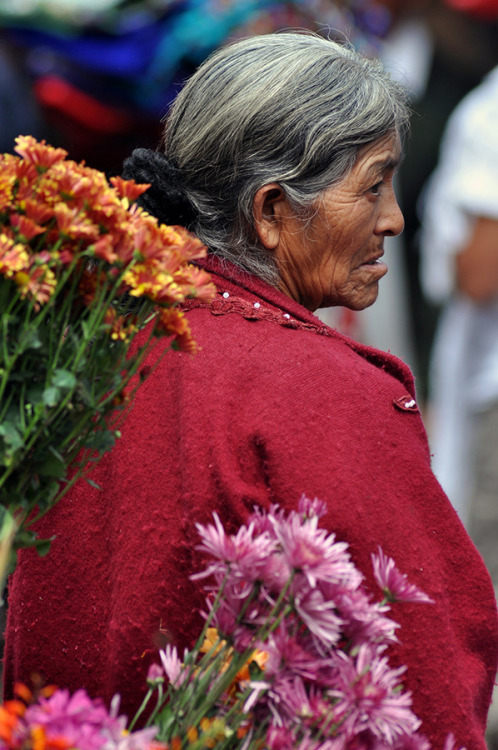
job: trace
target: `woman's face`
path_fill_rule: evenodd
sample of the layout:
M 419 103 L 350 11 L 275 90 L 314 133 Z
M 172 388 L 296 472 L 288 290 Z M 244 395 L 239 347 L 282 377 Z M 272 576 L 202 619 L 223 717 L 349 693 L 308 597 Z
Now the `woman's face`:
M 400 157 L 400 144 L 397 135 L 388 135 L 361 149 L 354 167 L 341 181 L 324 192 L 310 221 L 305 224 L 294 216 L 288 206 L 282 211 L 280 241 L 275 249 L 280 275 L 280 289 L 312 311 L 320 307 L 340 305 L 356 310 L 365 309 L 377 299 L 378 282 L 387 273 L 387 266 L 382 261 L 384 237 L 397 235 L 403 230 L 404 221 L 393 190 L 393 176 Z

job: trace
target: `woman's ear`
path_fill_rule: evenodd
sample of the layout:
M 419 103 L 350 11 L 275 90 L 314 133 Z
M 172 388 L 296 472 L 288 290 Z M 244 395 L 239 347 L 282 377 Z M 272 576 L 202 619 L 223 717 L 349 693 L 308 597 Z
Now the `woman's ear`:
M 285 207 L 287 200 L 284 192 L 280 185 L 276 183 L 269 183 L 258 190 L 254 198 L 253 205 L 253 212 L 255 224 L 255 228 L 260 241 L 265 248 L 269 250 L 275 250 L 280 242 L 280 236 L 282 228 L 282 222 L 285 212 Z

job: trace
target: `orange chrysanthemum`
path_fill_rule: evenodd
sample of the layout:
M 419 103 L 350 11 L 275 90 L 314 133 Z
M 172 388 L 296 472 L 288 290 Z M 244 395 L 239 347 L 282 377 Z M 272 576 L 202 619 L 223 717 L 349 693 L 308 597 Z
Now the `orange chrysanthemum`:
M 55 275 L 51 269 L 46 265 L 37 266 L 33 265 L 26 271 L 22 270 L 14 274 L 14 279 L 18 287 L 22 297 L 28 297 L 33 300 L 35 310 L 39 310 L 42 304 L 46 304 L 53 294 L 57 284 L 57 280 Z
M 38 142 L 33 136 L 28 135 L 26 136 L 19 136 L 15 139 L 16 145 L 14 150 L 28 162 L 38 167 L 43 167 L 48 168 L 54 164 L 64 160 L 68 152 L 61 148 L 57 148 L 47 145 L 45 141 Z
M 15 242 L 3 232 L 0 236 L 0 273 L 8 277 L 12 277 L 15 273 L 28 268 L 29 264 L 29 256 L 24 245 Z
M 26 216 L 15 213 L 10 214 L 10 224 L 25 241 L 28 241 L 41 234 L 46 230 L 41 226 L 30 218 Z
M 191 352 L 196 350 L 187 322 L 179 311 L 167 311 L 191 295 L 207 299 L 214 295 L 215 289 L 205 271 L 189 265 L 189 261 L 204 256 L 207 251 L 201 242 L 182 227 L 159 225 L 157 219 L 135 204 L 131 205 L 149 186 L 114 176 L 109 183 L 103 173 L 68 159 L 66 151 L 37 141 L 31 136 L 18 136 L 15 149 L 18 156 L 6 154 L 0 157 L 0 206 L 4 207 L 0 243 L 0 273 L 14 281 L 22 298 L 31 300 L 36 310 L 53 298 L 60 275 L 73 267 L 78 279 L 77 293 L 82 304 L 90 306 L 109 280 L 118 282 L 119 294 L 126 292 L 134 297 L 149 299 L 158 309 L 156 333 L 173 336 L 174 347 Z M 136 331 L 135 323 L 116 317 L 109 327 L 111 338 L 127 341 Z M 88 265 L 88 258 L 93 258 L 95 262 Z
M 126 206 L 133 202 L 149 188 L 151 184 L 141 184 L 137 183 L 133 180 L 124 180 L 121 176 L 110 177 L 110 181 L 116 190 L 118 195 L 121 199 L 126 201 Z
M 175 308 L 162 308 L 159 312 L 156 330 L 160 333 L 174 336 L 173 346 L 179 350 L 193 354 L 197 352 L 197 346 L 192 337 L 189 324 L 187 320 L 181 311 Z

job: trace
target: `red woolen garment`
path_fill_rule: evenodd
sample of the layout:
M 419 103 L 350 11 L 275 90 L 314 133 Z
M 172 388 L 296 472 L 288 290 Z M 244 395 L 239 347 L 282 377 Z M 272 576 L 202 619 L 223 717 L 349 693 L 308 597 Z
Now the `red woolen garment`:
M 393 611 L 401 644 L 391 651 L 393 664 L 407 664 L 405 686 L 413 692 L 414 707 L 434 748 L 440 750 L 449 731 L 469 750 L 485 750 L 484 731 L 497 661 L 498 628 L 492 585 L 482 561 L 432 473 L 426 434 L 414 398 L 413 379 L 407 367 L 395 357 L 352 342 L 329 328 L 301 306 L 259 280 L 211 259 L 207 264 L 220 291 L 211 307 L 191 301 L 188 316 L 201 350 L 196 356 L 170 351 L 140 389 L 116 447 L 91 474 L 101 491 L 82 481 L 40 524 L 40 535 L 57 535 L 49 555 L 41 559 L 31 549 L 22 553 L 10 589 L 5 665 L 6 695 L 16 679 L 26 681 L 33 672 L 40 672 L 48 681 L 73 690 L 82 686 L 109 701 L 115 692 L 122 693 L 124 709 L 131 715 L 142 698 L 148 665 L 157 659 L 156 647 L 172 640 L 182 647 L 191 644 L 200 632 L 203 597 L 188 576 L 202 567 L 194 522 L 209 522 L 214 510 L 233 532 L 256 504 L 295 508 L 302 493 L 325 500 L 329 511 L 321 522 L 349 545 L 354 561 L 364 573 L 371 592 L 381 598 L 371 576 L 370 554 L 380 545 L 414 584 L 434 599 L 435 604 L 395 604 Z

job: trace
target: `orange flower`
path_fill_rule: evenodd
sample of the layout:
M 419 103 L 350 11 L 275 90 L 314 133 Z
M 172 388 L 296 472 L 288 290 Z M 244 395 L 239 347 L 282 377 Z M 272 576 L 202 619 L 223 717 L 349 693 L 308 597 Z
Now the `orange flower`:
M 139 184 L 132 180 L 124 180 L 121 176 L 110 177 L 110 182 L 115 188 L 119 197 L 123 200 L 126 206 L 132 203 L 150 187 L 150 184 Z
M 176 284 L 184 297 L 196 297 L 207 301 L 212 300 L 216 292 L 216 289 L 210 278 L 209 274 L 202 269 L 192 265 L 187 266 L 187 267 L 175 272 L 173 276 Z
M 4 169 L 4 165 L 0 163 L 0 211 L 4 211 L 10 204 L 16 179 L 16 175 L 12 172 Z
M 187 735 L 188 741 L 192 744 L 197 741 L 198 737 L 198 732 L 197 728 L 192 726 L 193 727 L 188 727 L 186 731 Z
M 99 227 L 92 222 L 82 213 L 77 209 L 71 209 L 64 203 L 59 203 L 55 208 L 54 212 L 59 231 L 68 238 L 94 241 L 98 239 L 100 232 Z
M 100 237 L 90 248 L 92 250 L 95 257 L 100 258 L 106 261 L 110 264 L 113 264 L 119 257 L 114 248 L 114 239 L 111 234 L 107 234 Z
M 38 235 L 43 233 L 45 229 L 28 217 L 16 213 L 10 214 L 10 223 L 12 227 L 14 227 L 21 236 L 28 241 Z
M 13 240 L 4 233 L 0 234 L 0 273 L 8 277 L 12 276 L 16 273 L 28 268 L 29 262 L 29 256 L 24 245 L 20 244 L 15 244 Z
M 126 341 L 139 330 L 132 319 L 117 314 L 115 309 L 111 307 L 107 311 L 105 317 L 105 323 L 110 326 L 111 334 L 110 333 L 112 339 Z M 125 401 L 123 393 L 123 399 L 118 402 L 122 403 Z M 128 395 L 125 400 L 129 400 Z
M 38 167 L 43 167 L 48 168 L 54 164 L 63 160 L 68 155 L 64 149 L 51 147 L 45 141 L 37 142 L 33 136 L 28 135 L 26 136 L 18 136 L 15 140 L 16 144 L 15 151 L 24 158 L 26 162 L 36 165 Z
M 3 740 L 7 746 L 12 746 L 14 733 L 19 724 L 19 720 L 25 714 L 26 706 L 21 700 L 9 700 L 0 705 L 0 740 Z
M 207 627 L 206 634 L 204 640 L 199 650 L 202 653 L 207 653 L 213 649 L 214 649 L 213 654 L 215 655 L 226 645 L 226 641 L 220 639 L 217 628 L 213 627 Z
M 140 264 L 136 263 L 123 277 L 124 282 L 129 288 L 129 292 L 131 296 L 141 297 L 144 296 L 159 304 L 173 304 L 183 301 L 185 296 L 181 289 L 170 274 L 164 271 L 161 265 L 156 263 Z
M 167 335 L 174 335 L 173 347 L 185 352 L 193 354 L 197 352 L 197 346 L 191 335 L 189 323 L 181 311 L 175 308 L 164 308 L 159 311 L 158 321 L 156 324 L 156 330 Z
M 54 273 L 49 268 L 45 264 L 38 266 L 32 265 L 28 271 L 21 270 L 14 275 L 14 279 L 23 298 L 28 296 L 33 300 L 35 310 L 39 310 L 42 305 L 47 303 L 53 294 L 57 284 L 57 280 Z
M 24 210 L 27 217 L 28 217 L 36 223 L 42 225 L 49 221 L 54 215 L 54 211 L 53 207 L 46 204 L 35 198 L 27 198 L 24 202 Z

